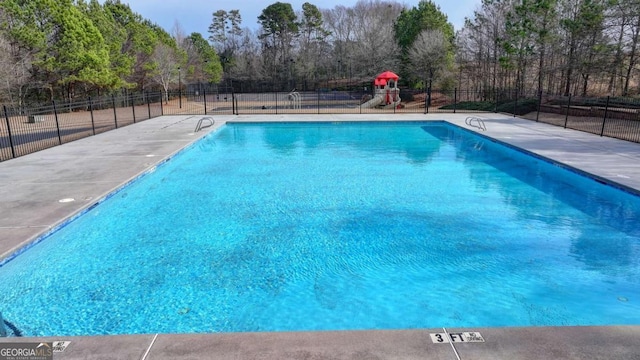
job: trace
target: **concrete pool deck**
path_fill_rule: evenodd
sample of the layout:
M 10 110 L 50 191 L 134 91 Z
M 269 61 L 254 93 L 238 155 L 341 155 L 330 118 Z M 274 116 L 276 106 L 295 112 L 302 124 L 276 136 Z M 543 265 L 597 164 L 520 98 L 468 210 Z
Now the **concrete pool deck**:
M 193 130 L 201 116 L 166 116 L 146 121 L 0 163 L 0 260 L 6 258 L 71 217 L 94 205 L 105 196 L 228 121 L 379 121 L 444 120 L 580 170 L 633 191 L 640 191 L 640 145 L 497 114 L 474 114 L 484 120 L 488 130 L 483 132 L 465 125 L 464 119 L 471 114 L 397 114 L 329 115 L 302 114 L 298 115 L 262 115 L 216 116 L 216 125 L 194 134 Z M 0 342 L 71 341 L 65 351 L 54 355 L 55 359 L 382 359 L 640 359 L 640 326 L 604 326 L 600 327 L 546 327 L 447 329 L 449 333 L 476 331 L 483 335 L 485 343 L 436 344 L 431 341 L 430 333 L 442 333 L 443 329 L 274 333 L 184 334 L 33 338 L 0 338 Z

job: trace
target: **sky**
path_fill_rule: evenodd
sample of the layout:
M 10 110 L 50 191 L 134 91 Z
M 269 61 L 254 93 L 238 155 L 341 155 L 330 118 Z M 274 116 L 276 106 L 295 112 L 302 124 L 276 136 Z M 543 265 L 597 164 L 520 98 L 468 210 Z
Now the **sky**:
M 242 17 L 242 28 L 247 27 L 258 30 L 257 18 L 266 7 L 278 1 L 290 3 L 295 11 L 301 11 L 303 3 L 308 2 L 315 5 L 321 9 L 332 9 L 338 5 L 353 7 L 358 0 L 324 0 L 320 1 L 306 0 L 245 0 L 223 1 L 199 0 L 121 0 L 121 2 L 128 3 L 132 10 L 147 19 L 159 25 L 171 34 L 175 23 L 178 22 L 186 34 L 197 32 L 202 34 L 204 38 L 208 38 L 208 28 L 212 21 L 212 14 L 218 10 L 228 10 L 239 9 Z M 471 17 L 475 9 L 481 4 L 481 0 L 432 0 L 448 18 L 453 25 L 456 31 L 462 28 L 465 17 Z M 404 4 L 409 8 L 416 7 L 420 0 L 395 0 L 398 2 Z

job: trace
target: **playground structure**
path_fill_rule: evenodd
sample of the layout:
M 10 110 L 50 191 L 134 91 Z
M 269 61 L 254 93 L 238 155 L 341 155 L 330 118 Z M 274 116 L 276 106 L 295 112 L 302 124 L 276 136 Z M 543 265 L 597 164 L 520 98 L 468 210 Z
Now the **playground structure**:
M 394 108 L 399 106 L 401 101 L 397 84 L 399 76 L 389 70 L 377 75 L 374 81 L 374 87 L 375 93 L 372 99 L 362 104 L 362 108 L 372 108 L 376 107 L 381 108 Z

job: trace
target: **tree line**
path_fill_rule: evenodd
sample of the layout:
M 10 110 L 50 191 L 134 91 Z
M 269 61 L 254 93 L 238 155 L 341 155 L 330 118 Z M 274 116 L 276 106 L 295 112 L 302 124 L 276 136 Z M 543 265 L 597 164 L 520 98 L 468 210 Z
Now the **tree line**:
M 258 18 L 259 30 L 243 27 L 239 10 L 218 10 L 212 13 L 212 23 L 204 36 L 200 33 L 185 34 L 177 21 L 170 33 L 136 13 L 119 0 L 107 0 L 102 4 L 96 0 L 3 0 L 0 5 L 0 101 L 11 104 L 58 99 L 73 99 L 125 90 L 142 91 L 159 88 L 165 91 L 189 83 L 264 84 L 264 90 L 286 90 L 295 87 L 316 88 L 321 81 L 339 83 L 347 78 L 369 83 L 374 75 L 388 69 L 397 71 L 410 82 L 423 82 L 426 73 L 433 74 L 436 67 L 454 68 L 454 28 L 437 6 L 430 1 L 422 1 L 418 7 L 410 9 L 394 1 L 362 0 L 350 7 L 340 5 L 332 9 L 320 9 L 309 2 L 294 10 L 290 4 L 278 2 L 266 7 Z M 426 52 L 413 44 L 423 30 L 430 30 L 439 40 Z M 427 55 L 435 58 L 412 63 L 409 58 Z M 422 36 L 421 41 L 431 43 L 431 38 Z
M 640 92 L 638 77 L 638 43 L 640 32 L 640 1 L 634 0 L 483 0 L 480 7 L 457 34 L 456 43 L 456 60 L 460 82 L 472 88 L 485 89 L 507 88 L 530 89 L 553 94 L 586 96 L 591 95 L 606 95 L 629 96 Z
M 339 87 L 368 84 L 377 73 L 388 70 L 400 73 L 402 85 L 413 88 L 437 87 L 443 89 L 461 88 L 492 92 L 504 89 L 536 90 L 550 93 L 592 95 L 602 94 L 627 95 L 638 93 L 637 45 L 640 28 L 640 0 L 483 0 L 481 5 L 457 32 L 436 4 L 429 0 L 423 0 L 412 8 L 391 0 L 361 0 L 352 6 L 339 5 L 331 9 L 322 9 L 308 2 L 295 10 L 290 3 L 276 2 L 263 9 L 257 20 L 259 29 L 243 27 L 240 10 L 219 10 L 213 11 L 211 24 L 204 35 L 200 33 L 185 34 L 177 20 L 171 33 L 133 11 L 119 0 L 106 0 L 102 5 L 96 0 L 4 0 L 0 2 L 0 102 L 20 105 L 27 101 L 79 98 L 122 91 L 168 90 L 194 83 L 223 84 L 241 91 L 244 83 L 250 89 L 286 91 L 293 89 L 316 89 L 323 86 Z
M 320 86 L 343 87 L 350 85 L 370 84 L 374 76 L 386 70 L 398 72 L 407 86 L 424 87 L 428 80 L 438 77 L 441 84 L 452 87 L 454 83 L 455 38 L 454 29 L 448 19 L 432 1 L 421 1 L 416 7 L 408 8 L 399 2 L 382 0 L 360 0 L 353 6 L 339 5 L 331 9 L 322 9 L 308 2 L 303 4 L 301 9 L 294 9 L 291 4 L 278 2 L 264 8 L 258 18 L 259 29 L 241 28 L 242 18 L 238 10 L 218 10 L 213 15 L 209 39 L 221 58 L 225 80 L 235 83 L 262 83 L 266 89 L 285 90 L 295 88 L 314 89 Z
M 156 24 L 132 11 L 128 5 L 116 0 L 106 0 L 102 5 L 96 0 L 1 0 L 0 8 L 0 102 L 21 106 L 27 101 L 32 103 L 57 99 L 70 100 L 111 93 L 124 90 L 141 91 L 157 88 L 167 90 L 178 82 L 179 77 L 186 81 L 197 80 L 219 82 L 223 73 L 216 51 L 201 34 L 195 33 L 179 38 L 169 33 Z

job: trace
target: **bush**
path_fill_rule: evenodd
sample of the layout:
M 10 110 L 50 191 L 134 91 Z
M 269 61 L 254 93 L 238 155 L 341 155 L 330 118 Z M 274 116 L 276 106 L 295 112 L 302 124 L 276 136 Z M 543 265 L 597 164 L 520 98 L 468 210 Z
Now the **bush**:
M 517 101 L 517 104 L 513 101 L 508 102 L 500 104 L 497 108 L 497 111 L 507 113 L 518 115 L 523 115 L 527 114 L 531 112 L 537 111 L 538 107 L 538 100 L 534 98 L 526 98 Z M 515 112 L 514 109 L 514 104 L 515 106 Z
M 538 101 L 534 98 L 527 98 L 518 100 L 517 104 L 513 101 L 502 102 L 498 104 L 497 111 L 512 114 L 514 113 L 514 106 L 516 104 L 515 115 L 523 115 L 537 110 Z M 487 111 L 496 111 L 496 102 L 478 101 L 470 101 L 468 102 L 461 102 L 456 104 L 452 104 L 440 107 L 440 109 L 446 109 L 453 110 L 451 109 L 464 110 Z
M 458 110 L 464 110 L 487 111 L 493 111 L 495 108 L 495 102 L 477 101 L 469 101 L 467 102 L 462 102 L 455 104 L 451 104 L 440 107 L 440 109 L 453 110 L 454 108 Z

